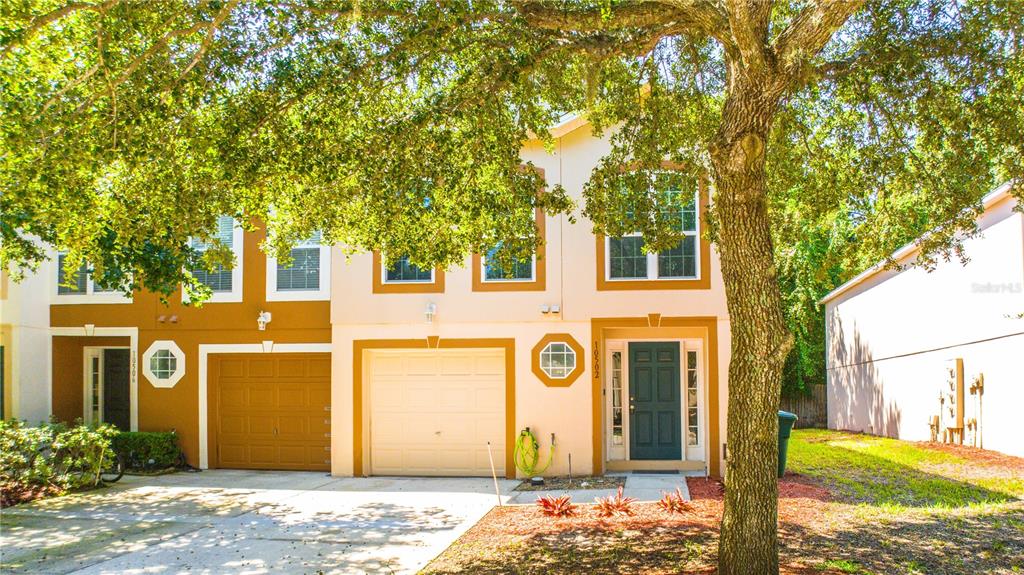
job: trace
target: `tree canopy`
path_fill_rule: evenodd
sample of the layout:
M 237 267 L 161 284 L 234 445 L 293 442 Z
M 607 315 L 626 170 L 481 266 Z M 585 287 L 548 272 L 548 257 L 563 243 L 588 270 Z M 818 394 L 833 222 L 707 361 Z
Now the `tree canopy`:
M 534 238 L 528 205 L 564 213 L 570 204 L 558 188 L 538 195 L 539 178 L 520 167 L 519 144 L 568 113 L 585 113 L 598 129 L 616 127 L 613 150 L 593 176 L 584 208 L 598 231 L 623 233 L 627 204 L 655 247 L 679 238 L 644 211 L 647 177 L 622 178 L 622 164 L 651 170 L 668 158 L 695 171 L 708 169 L 707 149 L 718 125 L 729 74 L 724 62 L 735 45 L 725 9 L 712 2 L 527 2 L 103 1 L 74 3 L 20 0 L 0 7 L 0 180 L 3 191 L 0 257 L 13 271 L 44 256 L 31 236 L 92 262 L 98 275 L 169 293 L 192 266 L 225 262 L 225 252 L 196 253 L 187 238 L 214 230 L 218 213 L 262 217 L 277 248 L 321 228 L 329 239 L 362 249 L 394 248 L 413 254 L 419 263 L 450 265 L 499 238 L 526 252 Z M 997 180 L 1020 176 L 1022 145 L 1021 5 L 1017 2 L 868 2 L 819 53 L 777 55 L 795 76 L 773 127 L 767 164 L 778 227 L 805 226 L 841 212 L 849 214 L 860 259 L 876 259 L 927 227 L 941 226 L 928 244 L 943 248 L 954 231 L 971 227 L 964 210 Z M 770 11 L 767 40 L 778 47 L 814 3 L 776 2 Z M 799 228 L 778 236 L 802 237 Z

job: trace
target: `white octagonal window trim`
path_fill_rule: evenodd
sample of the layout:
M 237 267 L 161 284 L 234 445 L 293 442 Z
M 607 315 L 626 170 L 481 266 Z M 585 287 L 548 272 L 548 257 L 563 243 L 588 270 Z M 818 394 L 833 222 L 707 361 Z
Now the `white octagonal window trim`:
M 540 369 L 552 379 L 565 379 L 575 370 L 576 364 L 576 352 L 565 342 L 549 342 L 543 349 L 540 354 Z
M 142 369 L 147 380 L 156 388 L 172 388 L 185 375 L 185 355 L 175 342 L 170 340 L 157 340 L 152 343 L 144 353 L 142 359 Z

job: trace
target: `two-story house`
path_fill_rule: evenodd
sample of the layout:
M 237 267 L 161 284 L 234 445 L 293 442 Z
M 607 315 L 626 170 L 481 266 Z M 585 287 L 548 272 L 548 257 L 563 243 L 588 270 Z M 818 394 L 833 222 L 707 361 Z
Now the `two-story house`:
M 550 473 L 575 475 L 611 470 L 678 469 L 721 474 L 730 329 L 717 254 L 701 236 L 709 190 L 659 190 L 693 198 L 678 222 L 685 237 L 675 249 L 645 254 L 642 237 L 596 238 L 587 220 L 536 216 L 545 243 L 536 257 L 509 270 L 490 264 L 486 253 L 469 257 L 464 268 L 424 271 L 403 260 L 389 267 L 380 253 L 345 257 L 314 239 L 294 249 L 295 263 L 286 269 L 258 250 L 263 232 L 245 233 L 227 217 L 221 223 L 221 239 L 235 249 L 236 268 L 200 276 L 215 292 L 203 307 L 188 306 L 177 293 L 165 304 L 148 292 L 127 298 L 94 285 L 84 272 L 68 287 L 60 256 L 40 272 L 49 278 L 47 348 L 31 352 L 49 356 L 31 394 L 47 394 L 50 413 L 63 420 L 108 421 L 128 430 L 177 430 L 190 463 L 205 468 L 328 469 L 335 475 L 490 475 L 492 458 L 498 474 L 512 476 L 515 439 L 527 426 L 539 437 L 545 458 L 553 433 L 556 453 Z M 525 144 L 521 155 L 581 203 L 584 183 L 610 144 L 577 118 L 555 127 L 556 151 L 550 154 L 538 141 Z

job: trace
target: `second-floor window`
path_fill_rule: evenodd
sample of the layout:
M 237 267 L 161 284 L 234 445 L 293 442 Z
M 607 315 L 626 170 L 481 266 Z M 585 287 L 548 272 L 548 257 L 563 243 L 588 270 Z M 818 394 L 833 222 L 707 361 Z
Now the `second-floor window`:
M 111 303 L 130 302 L 131 298 L 125 296 L 118 288 L 105 286 L 94 280 L 90 264 L 83 261 L 76 270 L 68 268 L 67 254 L 59 253 L 56 258 L 57 264 L 57 284 L 56 293 L 58 297 L 58 302 L 71 303 L 78 300 Z
M 291 263 L 286 265 L 272 257 L 268 259 L 267 297 L 269 301 L 282 300 L 307 300 L 330 299 L 330 247 L 323 244 L 321 232 L 316 232 L 310 237 L 294 246 L 290 251 Z
M 90 267 L 87 262 L 83 262 L 76 271 L 68 270 L 66 264 L 67 255 L 62 253 L 58 255 L 58 295 L 87 295 L 105 293 L 115 293 L 115 289 L 105 287 L 94 281 L 90 272 Z
M 403 256 L 395 261 L 392 265 L 388 266 L 385 263 L 384 278 L 386 283 L 430 283 L 434 281 L 434 269 L 422 269 L 410 262 L 408 256 Z
M 481 262 L 484 282 L 514 282 L 533 281 L 535 277 L 535 269 L 536 257 L 517 260 L 511 267 L 504 267 L 496 260 L 496 256 L 501 248 L 499 245 L 488 252 Z
M 674 190 L 668 190 L 664 192 L 668 205 L 675 206 L 669 213 L 683 236 L 678 245 L 660 252 L 644 253 L 644 238 L 639 234 L 632 234 L 619 238 L 607 238 L 606 254 L 607 260 L 606 265 L 608 280 L 622 280 L 697 279 L 699 272 L 699 231 L 698 198 L 696 192 L 691 193 Z
M 224 215 L 218 218 L 215 238 L 223 245 L 231 249 L 234 255 L 235 263 L 233 268 L 229 269 L 218 264 L 210 271 L 203 269 L 194 269 L 190 271 L 198 281 L 212 289 L 213 295 L 209 301 L 213 302 L 222 301 L 241 301 L 242 279 L 242 230 L 231 216 Z M 192 242 L 192 248 L 202 252 L 212 246 L 208 243 L 194 238 Z

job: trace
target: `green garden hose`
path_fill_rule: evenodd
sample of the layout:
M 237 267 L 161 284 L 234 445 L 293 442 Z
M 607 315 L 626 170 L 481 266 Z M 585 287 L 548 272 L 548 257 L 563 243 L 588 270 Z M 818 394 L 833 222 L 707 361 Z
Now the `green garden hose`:
M 539 450 L 540 446 L 536 438 L 527 426 L 520 434 L 517 439 L 514 451 L 514 461 L 517 468 L 527 477 L 534 477 L 545 472 L 550 466 L 553 460 L 553 456 L 555 449 L 555 434 L 551 433 L 551 443 L 547 461 L 541 469 L 537 467 L 540 457 Z

